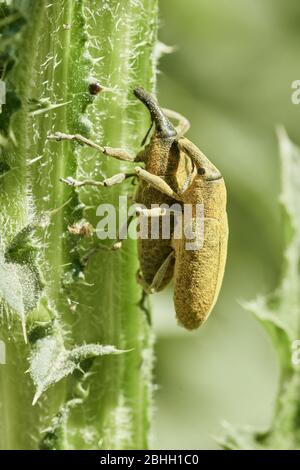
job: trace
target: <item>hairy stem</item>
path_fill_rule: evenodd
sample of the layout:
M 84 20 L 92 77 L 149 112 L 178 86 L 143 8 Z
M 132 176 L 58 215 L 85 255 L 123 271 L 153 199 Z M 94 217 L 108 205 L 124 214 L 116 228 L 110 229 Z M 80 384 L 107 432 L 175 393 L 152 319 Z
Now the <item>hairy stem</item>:
M 6 107 L 6 121 L 1 121 L 1 133 L 6 145 L 1 147 L 0 174 L 2 270 L 0 274 L 0 294 L 2 298 L 1 339 L 6 344 L 7 364 L 0 366 L 0 449 L 37 448 L 60 449 L 146 448 L 148 444 L 151 398 L 152 334 L 145 315 L 138 306 L 141 294 L 135 279 L 137 264 L 135 242 L 128 239 L 120 252 L 98 250 L 85 266 L 81 260 L 86 252 L 104 242 L 94 237 L 87 238 L 70 231 L 68 227 L 83 221 L 95 227 L 97 223 L 96 208 L 100 203 L 110 203 L 119 211 L 119 195 L 128 196 L 135 190 L 130 181 L 112 188 L 72 188 L 59 182 L 62 177 L 102 179 L 133 167 L 71 142 L 56 142 L 47 140 L 47 135 L 55 132 L 80 133 L 102 145 L 122 147 L 133 153 L 137 151 L 149 124 L 147 114 L 131 93 L 137 84 L 153 91 L 155 83 L 154 45 L 156 40 L 157 0 L 66 0 L 54 2 L 26 0 L 12 5 L 5 13 L 5 27 L 17 30 L 2 56 L 3 67 L 9 61 L 10 66 L 4 77 L 10 94 Z M 92 348 L 92 357 L 87 358 L 83 352 L 79 364 L 71 362 L 71 351 L 79 345 L 113 345 L 127 353 L 102 357 L 99 349 Z M 91 85 L 98 82 L 107 89 L 95 96 L 91 94 Z M 13 275 L 19 281 L 21 295 L 14 295 Z M 34 389 L 33 380 L 40 391 L 33 406 Z M 24 373 L 30 364 L 30 374 Z

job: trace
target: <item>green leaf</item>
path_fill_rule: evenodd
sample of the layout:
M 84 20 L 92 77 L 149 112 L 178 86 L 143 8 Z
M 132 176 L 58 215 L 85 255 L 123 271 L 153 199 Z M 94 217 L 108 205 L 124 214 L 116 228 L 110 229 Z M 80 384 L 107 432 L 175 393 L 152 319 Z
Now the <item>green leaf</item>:
M 37 277 L 37 273 L 25 264 L 21 265 L 16 263 L 7 263 L 2 255 L 0 255 L 0 299 L 6 303 L 10 308 L 18 314 L 22 323 L 24 337 L 27 342 L 25 323 L 25 319 L 26 313 L 33 309 L 37 306 L 41 290 L 41 286 Z
M 283 225 L 286 238 L 286 248 L 284 253 L 285 265 L 283 272 L 283 279 L 278 289 L 272 294 L 266 297 L 259 297 L 256 301 L 245 304 L 246 308 L 255 314 L 266 328 L 274 341 L 276 349 L 282 351 L 284 348 L 290 364 L 291 343 L 299 337 L 299 317 L 300 295 L 299 270 L 300 254 L 300 213 L 299 209 L 300 191 L 300 150 L 291 142 L 283 129 L 278 130 L 280 148 L 282 175 L 282 190 L 280 198 L 284 211 L 284 216 Z M 288 367 L 286 363 L 286 359 L 280 353 L 283 368 Z
M 65 409 L 66 402 L 78 394 L 83 382 L 90 393 L 84 399 L 84 405 L 72 410 L 71 419 L 47 439 L 47 447 L 60 448 L 147 448 L 153 386 L 151 382 L 153 339 L 147 320 L 138 307 L 141 292 L 135 281 L 137 262 L 135 241 L 128 239 L 121 254 L 97 253 L 88 265 L 83 266 L 79 259 L 99 242 L 94 238 L 77 237 L 67 229 L 84 219 L 93 226 L 97 224 L 96 207 L 103 201 L 118 206 L 119 195 L 131 195 L 135 188 L 129 183 L 102 192 L 91 188 L 70 188 L 60 182 L 61 177 L 88 177 L 102 179 L 128 169 L 128 165 L 100 155 L 91 149 L 66 143 L 49 142 L 47 134 L 57 131 L 83 134 L 101 144 L 125 147 L 132 153 L 140 151 L 140 144 L 149 125 L 149 115 L 130 91 L 138 85 L 155 92 L 156 57 L 153 51 L 157 35 L 157 0 L 116 0 L 16 1 L 12 0 L 11 5 L 0 17 L 5 37 L 0 46 L 0 69 L 4 71 L 7 94 L 0 121 L 0 213 L 1 241 L 6 249 L 4 262 L 31 269 L 27 277 L 40 272 L 44 283 L 43 295 L 35 309 L 26 316 L 29 345 L 20 344 L 21 325 L 3 324 L 1 340 L 9 342 L 10 362 L 1 370 L 0 411 L 0 448 L 38 448 L 51 421 Z M 102 352 L 85 345 L 117 344 L 123 350 L 134 348 L 134 353 L 120 356 L 112 361 L 95 361 L 92 374 L 70 374 L 81 358 L 98 355 Z M 52 383 L 56 383 L 41 406 L 31 407 L 33 382 L 30 374 L 24 375 L 24 366 L 29 355 L 32 361 L 31 368 L 39 394 Z M 90 94 L 89 85 L 95 79 L 108 89 L 95 96 Z M 62 340 L 67 335 L 68 345 L 84 345 L 67 352 Z M 33 237 L 25 228 L 36 222 Z M 92 359 L 80 365 L 85 371 Z M 7 316 L 11 309 L 5 305 L 4 311 Z
M 300 447 L 300 438 L 298 426 L 300 407 L 299 399 L 300 385 L 300 370 L 292 362 L 292 346 L 294 341 L 300 337 L 299 321 L 300 317 L 300 215 L 299 205 L 300 197 L 300 149 L 291 142 L 283 129 L 279 129 L 278 134 L 280 147 L 282 186 L 280 198 L 284 213 L 283 226 L 286 242 L 282 280 L 278 288 L 270 295 L 258 297 L 255 301 L 244 303 L 245 308 L 252 312 L 264 327 L 271 339 L 279 359 L 280 371 L 280 381 L 273 422 L 267 432 L 262 433 L 246 430 L 236 430 L 232 427 L 227 427 L 226 436 L 222 442 L 223 448 L 230 448 L 241 449 L 248 445 L 252 448 L 267 449 L 289 448 L 294 449 Z
M 33 310 L 37 307 L 43 288 L 39 271 L 37 267 L 36 258 L 37 244 L 33 236 L 33 226 L 26 226 L 23 230 L 19 231 L 10 244 L 4 253 L 0 251 L 0 299 L 18 314 L 21 320 L 25 340 L 27 343 L 26 327 L 26 314 Z
M 29 371 L 36 387 L 36 392 L 32 403 L 34 406 L 42 394 L 52 385 L 64 378 L 73 373 L 75 369 L 79 369 L 80 363 L 86 359 L 105 355 L 120 354 L 129 351 L 120 350 L 113 346 L 109 345 L 89 344 L 75 347 L 70 350 L 65 349 L 62 337 L 59 335 L 46 337 L 37 341 L 31 357 L 31 363 Z

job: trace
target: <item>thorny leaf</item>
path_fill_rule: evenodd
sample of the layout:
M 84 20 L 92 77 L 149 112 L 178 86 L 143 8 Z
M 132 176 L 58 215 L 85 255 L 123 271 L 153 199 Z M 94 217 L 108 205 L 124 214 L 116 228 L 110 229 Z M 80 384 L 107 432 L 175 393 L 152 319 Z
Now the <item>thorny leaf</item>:
M 42 394 L 52 385 L 71 374 L 80 366 L 80 362 L 86 359 L 105 355 L 120 354 L 126 352 L 125 350 L 120 350 L 113 346 L 108 345 L 90 344 L 75 347 L 70 350 L 65 349 L 62 338 L 59 334 L 54 336 L 48 336 L 37 341 L 31 357 L 31 363 L 29 371 L 36 387 L 36 392 L 32 403 L 34 406 Z
M 238 431 L 231 427 L 227 426 L 225 438 L 218 441 L 223 448 L 239 449 L 248 448 L 271 448 L 276 449 L 284 443 L 285 447 L 295 448 L 300 446 L 300 441 L 297 430 L 297 419 L 299 415 L 299 402 L 300 376 L 299 369 L 292 364 L 292 342 L 300 337 L 299 325 L 300 315 L 300 215 L 299 205 L 300 197 L 300 149 L 291 142 L 283 129 L 279 129 L 278 134 L 279 140 L 282 171 L 282 189 L 280 199 L 284 212 L 283 227 L 286 238 L 286 247 L 284 253 L 284 265 L 282 281 L 277 289 L 271 294 L 265 297 L 261 296 L 254 301 L 246 303 L 243 305 L 256 316 L 264 327 L 271 338 L 279 358 L 280 372 L 280 381 L 275 413 L 273 422 L 268 431 L 261 435 L 250 430 Z
M 25 340 L 26 340 L 25 319 L 26 313 L 35 308 L 38 302 L 41 290 L 41 286 L 37 278 L 37 274 L 25 264 L 9 263 L 5 261 L 4 256 L 0 254 L 0 300 L 4 301 L 12 309 L 18 314 L 22 323 L 23 331 Z

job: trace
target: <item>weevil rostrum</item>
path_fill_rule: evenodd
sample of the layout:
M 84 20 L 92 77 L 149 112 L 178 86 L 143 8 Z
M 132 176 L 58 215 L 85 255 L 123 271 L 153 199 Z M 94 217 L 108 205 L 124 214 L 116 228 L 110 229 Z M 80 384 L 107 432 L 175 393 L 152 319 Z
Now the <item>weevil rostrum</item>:
M 174 304 L 178 322 L 188 329 L 198 328 L 208 317 L 216 302 L 222 283 L 226 260 L 228 235 L 228 227 L 226 209 L 226 188 L 221 173 L 195 145 L 183 135 L 189 130 L 189 122 L 181 115 L 171 110 L 161 109 L 154 97 L 143 89 L 139 87 L 134 90 L 134 94 L 149 110 L 154 129 L 149 142 L 135 157 L 120 148 L 103 147 L 80 135 L 73 135 L 57 132 L 47 138 L 54 140 L 69 140 L 93 147 L 107 155 L 124 161 L 144 163 L 144 168 L 137 166 L 133 173 L 115 175 L 102 182 L 90 180 L 78 181 L 68 178 L 64 182 L 79 187 L 84 185 L 109 186 L 122 182 L 128 177 L 137 176 L 139 183 L 135 198 L 136 203 L 147 208 L 146 212 L 150 218 L 155 210 L 150 205 L 172 204 L 177 203 L 181 205 L 190 204 L 194 207 L 200 203 L 204 208 L 204 231 L 201 249 L 187 250 L 185 237 L 178 238 L 138 239 L 138 252 L 140 268 L 137 278 L 146 293 L 153 293 L 161 290 L 174 278 Z M 177 127 L 172 126 L 171 120 L 177 121 Z M 192 224 L 198 222 L 192 219 Z M 159 217 L 164 217 L 162 212 Z M 192 217 L 196 219 L 195 213 Z

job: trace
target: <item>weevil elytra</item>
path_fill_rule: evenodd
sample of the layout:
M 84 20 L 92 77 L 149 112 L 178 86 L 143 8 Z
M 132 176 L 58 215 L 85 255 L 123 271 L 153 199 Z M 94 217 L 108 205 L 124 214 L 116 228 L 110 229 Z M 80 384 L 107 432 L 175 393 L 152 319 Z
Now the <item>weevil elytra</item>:
M 153 204 L 157 205 L 166 204 L 170 206 L 176 202 L 182 207 L 187 203 L 195 207 L 198 203 L 204 206 L 204 232 L 202 248 L 193 250 L 187 250 L 185 237 L 175 239 L 172 235 L 174 226 L 171 227 L 171 236 L 168 240 L 161 237 L 157 239 L 138 239 L 138 253 L 140 264 L 138 279 L 145 292 L 153 293 L 163 289 L 174 277 L 174 306 L 179 323 L 188 329 L 194 329 L 200 326 L 207 318 L 215 305 L 221 286 L 226 262 L 228 231 L 226 208 L 226 190 L 224 181 L 220 172 L 196 146 L 184 136 L 189 128 L 189 122 L 181 115 L 173 111 L 161 109 L 154 97 L 140 87 L 134 90 L 134 94 L 149 110 L 154 129 L 149 142 L 135 157 L 120 148 L 102 147 L 80 135 L 71 135 L 58 132 L 47 137 L 53 140 L 68 140 L 91 146 L 107 155 L 124 161 L 144 163 L 145 167 L 138 166 L 133 173 L 115 175 L 102 182 L 90 180 L 78 181 L 69 178 L 62 181 L 77 187 L 85 185 L 108 186 L 122 182 L 128 177 L 136 176 L 140 180 L 134 201 L 149 209 L 145 211 L 151 217 L 156 209 L 150 208 Z M 193 214 L 192 225 L 197 224 L 197 215 Z M 173 126 L 170 119 L 177 121 L 177 127 Z M 163 212 L 158 218 L 163 218 Z

